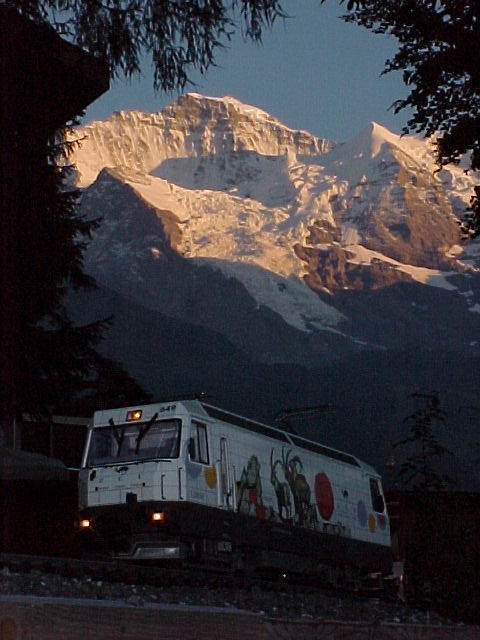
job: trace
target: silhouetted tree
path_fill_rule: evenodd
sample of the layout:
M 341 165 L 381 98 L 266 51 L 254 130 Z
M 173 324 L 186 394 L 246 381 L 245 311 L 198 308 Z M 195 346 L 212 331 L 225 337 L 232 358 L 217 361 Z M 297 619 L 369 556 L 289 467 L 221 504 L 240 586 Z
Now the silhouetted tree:
M 81 380 L 77 381 L 74 387 L 74 391 L 70 396 L 63 394 L 56 399 L 56 411 L 62 415 L 68 415 L 91 416 L 95 410 L 114 407 L 148 403 L 154 400 L 153 396 L 142 388 L 122 367 L 110 359 L 102 356 L 95 351 L 92 355 L 92 365 L 87 375 L 83 376 Z
M 460 224 L 461 229 L 465 239 L 468 239 L 476 237 L 480 234 L 480 186 L 474 186 L 474 194 L 471 198 L 469 207 L 463 219 Z
M 440 444 L 435 433 L 435 427 L 440 423 L 445 423 L 447 416 L 446 412 L 441 409 L 437 392 L 427 394 L 421 393 L 414 393 L 409 396 L 421 402 L 415 412 L 404 419 L 404 423 L 410 425 L 409 436 L 393 444 L 393 449 L 406 445 L 412 451 L 400 465 L 399 475 L 405 488 L 416 488 L 426 491 L 447 489 L 455 483 L 449 476 L 438 471 L 436 467 L 439 460 L 448 455 L 453 455 L 448 449 Z
M 348 22 L 359 24 L 376 33 L 394 35 L 399 43 L 399 49 L 393 58 L 386 61 L 384 72 L 402 71 L 404 83 L 411 89 L 407 97 L 394 103 L 395 113 L 407 107 L 413 110 L 404 132 L 423 132 L 427 137 L 436 136 L 436 155 L 439 168 L 449 163 L 458 163 L 463 154 L 470 153 L 470 170 L 480 169 L 480 3 L 472 0 L 339 0 L 346 6 L 348 13 L 342 17 Z M 479 194 L 478 189 L 472 199 L 464 230 L 469 237 L 480 235 L 480 217 Z
M 235 32 L 240 28 L 246 38 L 257 42 L 261 41 L 263 28 L 272 26 L 277 17 L 286 17 L 278 0 L 88 0 L 6 0 L 6 4 L 33 20 L 51 25 L 59 33 L 92 54 L 100 57 L 108 62 L 112 76 L 122 75 L 129 77 L 140 72 L 141 62 L 144 55 L 148 55 L 153 63 L 155 88 L 165 91 L 183 89 L 188 82 L 188 69 L 194 68 L 203 73 L 214 63 L 217 49 L 225 46 Z
M 17 255 L 14 272 L 8 272 L 16 283 L 3 303 L 7 312 L 13 305 L 17 306 L 13 339 L 16 348 L 11 350 L 12 357 L 6 363 L 3 359 L 1 385 L 2 397 L 14 416 L 26 412 L 35 415 L 46 415 L 61 405 L 72 404 L 77 395 L 84 398 L 97 392 L 92 387 L 101 382 L 101 376 L 111 372 L 115 366 L 97 353 L 96 348 L 104 330 L 109 326 L 109 320 L 103 320 L 82 326 L 75 326 L 68 317 L 64 302 L 65 293 L 70 289 L 76 290 L 94 288 L 94 280 L 83 271 L 83 254 L 92 231 L 98 225 L 98 221 L 88 221 L 77 214 L 78 190 L 69 186 L 68 143 L 59 142 L 57 138 L 43 141 L 39 138 L 30 144 L 21 131 L 15 164 L 19 169 L 14 212 L 17 216 L 14 236 L 4 240 L 15 246 Z M 117 376 L 119 396 L 134 381 L 127 383 L 128 375 Z M 27 130 L 35 133 L 35 123 L 31 123 Z M 2 286 L 6 274 L 2 273 Z

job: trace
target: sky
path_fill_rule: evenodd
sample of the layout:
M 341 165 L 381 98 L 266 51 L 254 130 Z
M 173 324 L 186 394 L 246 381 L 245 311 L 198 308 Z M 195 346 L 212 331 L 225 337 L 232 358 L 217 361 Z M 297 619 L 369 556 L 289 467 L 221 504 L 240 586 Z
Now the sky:
M 264 110 L 292 129 L 304 129 L 315 135 L 339 142 L 344 141 L 356 135 L 372 120 L 399 134 L 410 115 L 405 110 L 396 115 L 390 108 L 394 101 L 408 95 L 400 73 L 381 75 L 386 59 L 393 56 L 397 49 L 396 38 L 373 34 L 360 26 L 344 23 L 339 17 L 343 10 L 338 1 L 329 0 L 324 6 L 317 0 L 282 0 L 282 6 L 291 19 L 276 22 L 272 30 L 264 33 L 262 45 L 244 41 L 240 33 L 236 34 L 226 50 L 219 52 L 216 58 L 217 66 L 208 70 L 205 75 L 191 74 L 194 85 L 185 89 L 209 96 L 221 97 L 227 95 Z M 154 93 L 151 66 L 146 63 L 141 77 L 129 81 L 119 80 L 112 82 L 111 89 L 88 108 L 82 122 L 107 119 L 114 111 L 134 109 L 149 112 L 158 111 L 175 100 L 179 94 Z

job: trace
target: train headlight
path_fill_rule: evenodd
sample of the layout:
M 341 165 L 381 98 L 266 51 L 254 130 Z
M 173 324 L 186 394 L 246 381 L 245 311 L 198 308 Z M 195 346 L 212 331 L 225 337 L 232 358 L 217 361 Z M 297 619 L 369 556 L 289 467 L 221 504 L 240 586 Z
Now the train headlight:
M 153 512 L 151 516 L 151 521 L 156 523 L 159 522 L 163 522 L 165 518 L 165 514 L 162 512 Z
M 143 413 L 143 411 L 139 409 L 135 410 L 129 411 L 128 412 L 126 416 L 126 421 L 128 422 L 137 421 L 141 420 Z
M 79 528 L 82 530 L 87 530 L 91 528 L 92 522 L 90 519 L 81 519 L 79 522 Z

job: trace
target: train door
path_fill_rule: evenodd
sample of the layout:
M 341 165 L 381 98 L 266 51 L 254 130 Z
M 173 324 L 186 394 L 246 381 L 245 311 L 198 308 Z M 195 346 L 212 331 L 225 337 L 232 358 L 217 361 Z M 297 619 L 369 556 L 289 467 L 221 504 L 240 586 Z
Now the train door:
M 220 439 L 220 456 L 217 464 L 218 490 L 218 506 L 228 509 L 233 509 L 236 503 L 234 469 L 231 464 L 230 459 L 228 441 L 226 437 L 222 436 Z
M 191 427 L 191 434 L 190 459 L 195 462 L 205 465 L 209 465 L 209 452 L 207 430 L 207 425 L 196 420 L 192 420 Z
M 199 502 L 213 506 L 216 502 L 215 481 L 215 469 L 212 467 L 208 428 L 206 423 L 196 420 L 192 420 L 190 428 L 190 434 L 188 448 L 187 477 L 188 489 L 188 499 L 194 502 Z

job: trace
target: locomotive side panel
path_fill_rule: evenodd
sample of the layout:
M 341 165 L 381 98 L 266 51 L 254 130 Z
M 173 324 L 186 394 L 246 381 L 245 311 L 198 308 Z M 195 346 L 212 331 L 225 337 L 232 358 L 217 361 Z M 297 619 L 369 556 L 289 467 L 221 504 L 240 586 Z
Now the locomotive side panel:
M 296 445 L 301 439 L 294 443 L 283 433 L 263 434 L 219 420 L 210 424 L 211 448 L 216 454 L 216 475 L 218 507 L 231 514 L 225 529 L 215 529 L 215 535 L 232 542 L 232 548 L 256 553 L 259 566 L 279 566 L 288 562 L 289 569 L 309 572 L 328 564 L 357 566 L 361 571 L 390 571 L 389 529 L 384 504 L 379 514 L 375 514 L 370 485 L 372 480 L 380 487 L 378 476 L 366 465 L 349 456 L 330 450 L 326 456 Z M 383 520 L 383 526 L 377 526 L 377 516 Z M 213 525 L 214 516 L 210 513 L 209 518 Z
M 258 566 L 288 566 L 302 571 L 331 562 L 338 566 L 344 563 L 370 571 L 388 565 L 389 529 L 379 477 L 372 469 L 354 457 L 271 427 L 231 414 L 197 401 L 187 401 L 97 412 L 79 479 L 80 508 L 91 532 L 123 557 L 159 558 L 193 556 L 198 558 L 217 557 L 233 562 L 253 557 Z
M 370 468 L 351 457 L 336 459 L 293 445 L 279 433 L 274 437 L 252 432 L 224 422 L 215 422 L 210 429 L 212 449 L 216 455 L 217 474 L 212 474 L 212 481 L 218 484 L 218 506 L 265 520 L 271 520 L 316 531 L 349 537 L 375 544 L 388 546 L 390 542 L 388 521 L 379 478 Z M 378 493 L 376 505 L 372 491 L 372 484 Z M 226 449 L 226 454 L 220 449 L 222 441 Z

